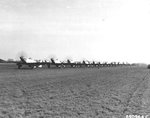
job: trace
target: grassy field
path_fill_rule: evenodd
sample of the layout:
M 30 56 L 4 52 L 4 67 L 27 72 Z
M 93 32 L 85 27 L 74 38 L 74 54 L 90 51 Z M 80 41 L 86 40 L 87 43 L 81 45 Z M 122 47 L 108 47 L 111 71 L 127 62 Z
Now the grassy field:
M 0 64 L 0 118 L 125 118 L 126 115 L 146 115 L 150 114 L 150 77 L 149 70 L 145 68 L 141 67 L 115 67 L 93 68 L 80 68 L 72 69 L 74 68 L 58 69 L 49 69 L 45 68 L 41 69 L 21 69 L 19 70 L 15 64 Z

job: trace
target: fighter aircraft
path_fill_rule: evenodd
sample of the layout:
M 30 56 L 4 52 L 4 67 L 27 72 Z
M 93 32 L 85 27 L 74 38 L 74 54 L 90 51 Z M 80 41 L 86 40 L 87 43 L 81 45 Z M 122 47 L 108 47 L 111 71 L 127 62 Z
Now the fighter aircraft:
M 83 60 L 82 63 L 83 67 L 90 67 L 91 64 L 90 61 L 86 60 Z
M 62 62 L 63 67 L 74 67 L 72 68 L 76 67 L 76 63 L 73 61 L 69 59 L 66 60 Z
M 48 62 L 44 62 L 31 59 L 32 58 L 27 58 L 23 56 L 20 57 L 20 62 L 17 62 L 18 69 L 20 69 L 23 65 L 27 65 L 28 66 L 32 69 L 34 68 L 41 67 L 44 65 L 47 65 L 49 68 L 49 63 Z
M 60 68 L 64 66 L 63 65 L 61 61 L 57 59 L 52 58 L 50 59 L 51 61 L 51 65 L 55 65 L 55 66 Z

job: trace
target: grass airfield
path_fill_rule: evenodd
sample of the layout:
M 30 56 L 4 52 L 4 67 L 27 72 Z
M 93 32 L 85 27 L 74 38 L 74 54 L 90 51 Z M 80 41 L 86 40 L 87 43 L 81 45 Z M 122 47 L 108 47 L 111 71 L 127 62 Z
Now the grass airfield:
M 55 69 L 57 68 L 49 69 L 48 68 L 34 69 L 32 70 L 27 68 L 21 69 L 17 69 L 17 66 L 14 64 L 0 64 L 0 118 L 125 118 L 126 115 L 150 115 L 150 74 L 148 69 L 143 67 L 113 67 L 91 68 L 75 68 Z

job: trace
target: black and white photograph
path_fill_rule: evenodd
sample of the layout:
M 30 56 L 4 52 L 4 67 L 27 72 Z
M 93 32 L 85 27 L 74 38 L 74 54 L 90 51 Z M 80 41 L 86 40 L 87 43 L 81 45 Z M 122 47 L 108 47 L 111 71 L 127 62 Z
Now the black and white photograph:
M 0 118 L 150 118 L 150 0 L 0 0 Z

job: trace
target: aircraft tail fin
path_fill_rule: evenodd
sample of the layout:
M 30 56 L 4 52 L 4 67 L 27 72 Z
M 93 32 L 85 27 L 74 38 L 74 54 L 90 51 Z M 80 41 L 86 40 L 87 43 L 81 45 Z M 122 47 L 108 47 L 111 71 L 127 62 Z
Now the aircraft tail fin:
M 26 63 L 26 59 L 25 58 L 21 56 L 20 58 L 23 63 Z

